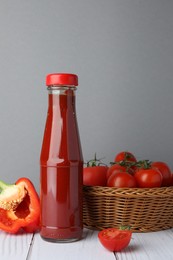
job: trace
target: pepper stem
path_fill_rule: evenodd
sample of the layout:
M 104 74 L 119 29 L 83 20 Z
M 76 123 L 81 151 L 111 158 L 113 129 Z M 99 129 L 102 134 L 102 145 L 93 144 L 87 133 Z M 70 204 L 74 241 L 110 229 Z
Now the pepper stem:
M 14 185 L 8 184 L 2 181 L 0 181 L 0 192 L 4 191 L 5 189 L 11 186 L 15 186 Z

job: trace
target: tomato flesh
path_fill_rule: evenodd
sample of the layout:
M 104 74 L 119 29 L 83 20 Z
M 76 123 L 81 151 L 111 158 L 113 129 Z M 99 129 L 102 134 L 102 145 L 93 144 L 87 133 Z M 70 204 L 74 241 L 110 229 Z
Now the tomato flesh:
M 122 230 L 114 228 L 109 228 L 103 230 L 98 233 L 98 237 L 101 243 L 104 247 L 110 251 L 112 251 L 117 252 L 122 250 L 126 247 L 127 247 L 130 242 L 132 234 L 133 233 L 129 230 Z

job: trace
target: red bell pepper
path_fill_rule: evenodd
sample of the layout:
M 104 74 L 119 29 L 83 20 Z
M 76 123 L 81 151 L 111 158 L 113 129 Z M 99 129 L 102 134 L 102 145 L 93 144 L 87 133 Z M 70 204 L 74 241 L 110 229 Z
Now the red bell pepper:
M 0 182 L 0 192 L 1 190 L 0 197 L 0 229 L 7 232 L 15 234 L 22 229 L 26 232 L 33 233 L 39 229 L 40 221 L 40 204 L 39 197 L 32 182 L 27 178 L 20 178 L 15 184 L 9 185 L 1 181 Z

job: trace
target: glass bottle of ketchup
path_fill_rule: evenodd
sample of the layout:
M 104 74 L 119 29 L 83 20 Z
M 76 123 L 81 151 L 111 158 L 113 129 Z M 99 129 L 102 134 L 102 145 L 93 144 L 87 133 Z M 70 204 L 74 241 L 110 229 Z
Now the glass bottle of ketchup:
M 40 158 L 40 176 L 41 216 L 41 228 L 40 235 L 45 240 L 53 242 L 70 242 L 78 240 L 82 237 L 82 182 L 83 160 L 79 135 L 75 109 L 75 91 L 78 84 L 78 77 L 74 74 L 57 73 L 47 75 L 46 79 L 46 83 L 48 91 L 48 110 L 42 146 Z

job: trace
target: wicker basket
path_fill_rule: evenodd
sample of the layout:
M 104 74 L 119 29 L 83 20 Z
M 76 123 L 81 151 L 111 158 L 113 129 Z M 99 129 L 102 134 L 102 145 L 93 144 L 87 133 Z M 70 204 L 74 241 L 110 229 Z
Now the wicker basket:
M 150 189 L 146 188 L 114 188 L 95 186 L 83 186 L 83 219 L 84 227 L 91 229 L 99 230 L 110 227 L 118 227 L 122 225 L 127 226 L 125 225 L 131 226 L 132 232 L 145 232 L 162 230 L 167 229 L 173 227 L 173 187 L 154 188 Z

